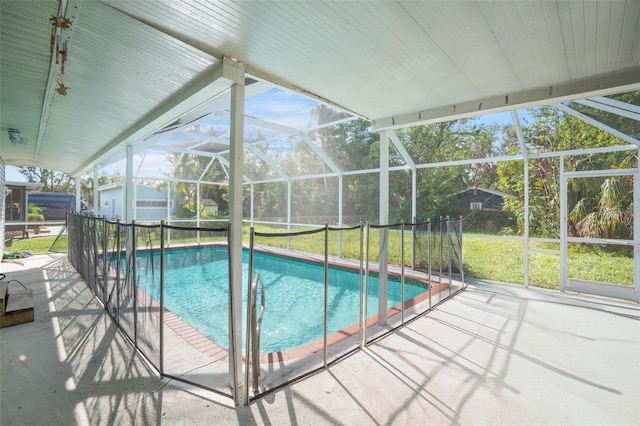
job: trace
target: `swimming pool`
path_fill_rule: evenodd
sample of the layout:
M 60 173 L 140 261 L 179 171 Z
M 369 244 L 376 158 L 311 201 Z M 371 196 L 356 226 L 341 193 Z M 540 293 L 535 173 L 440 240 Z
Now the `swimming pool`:
M 323 337 L 324 304 L 324 265 L 260 252 L 254 252 L 254 273 L 259 271 L 266 297 L 265 310 L 261 331 L 261 352 L 275 352 L 300 346 Z M 226 348 L 228 344 L 228 283 L 229 277 L 227 248 L 223 246 L 208 246 L 204 247 L 166 250 L 165 255 L 165 307 L 217 344 Z M 336 332 L 358 322 L 359 310 L 359 273 L 353 270 L 330 267 L 328 299 L 329 313 L 328 333 Z M 152 260 L 149 253 L 138 253 L 138 288 L 159 301 L 159 285 L 158 272 L 151 271 L 151 266 L 159 267 L 159 253 L 154 251 Z M 376 314 L 378 306 L 378 280 L 376 276 L 369 276 L 368 317 Z M 390 277 L 388 287 L 388 308 L 400 304 L 400 282 Z M 405 280 L 405 301 L 429 290 L 425 284 Z M 243 318 L 245 318 L 248 274 L 248 250 L 243 252 Z

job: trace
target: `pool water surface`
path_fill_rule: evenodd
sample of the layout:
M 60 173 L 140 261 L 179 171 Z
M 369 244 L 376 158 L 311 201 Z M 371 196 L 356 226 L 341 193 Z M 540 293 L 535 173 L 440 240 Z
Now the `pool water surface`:
M 261 331 L 261 352 L 275 352 L 300 346 L 323 337 L 324 301 L 324 266 L 313 262 L 259 252 L 254 253 L 254 274 L 258 271 L 265 293 L 265 310 Z M 165 287 L 164 306 L 221 347 L 228 347 L 228 288 L 229 276 L 227 248 L 223 246 L 209 246 L 205 247 L 166 250 L 165 255 Z M 358 322 L 360 309 L 360 277 L 357 270 L 330 267 L 328 292 L 329 334 L 345 328 Z M 149 253 L 138 253 L 138 288 L 159 301 L 159 253 L 154 252 L 151 258 Z M 367 317 L 377 314 L 378 304 L 378 276 L 369 276 L 368 305 Z M 404 299 L 409 300 L 429 290 L 425 284 L 405 280 Z M 388 281 L 388 309 L 400 303 L 400 282 L 390 277 Z M 243 252 L 243 318 L 245 318 L 248 274 L 248 250 Z M 246 328 L 243 324 L 243 334 Z

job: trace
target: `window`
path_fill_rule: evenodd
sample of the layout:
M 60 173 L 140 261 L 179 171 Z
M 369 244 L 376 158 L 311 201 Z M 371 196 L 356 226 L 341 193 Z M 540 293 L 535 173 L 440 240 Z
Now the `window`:
M 471 202 L 470 205 L 470 209 L 473 210 L 475 209 L 482 210 L 482 202 Z
M 137 200 L 136 203 L 136 207 L 139 208 L 166 208 L 167 206 L 167 200 Z M 171 200 L 170 204 L 170 208 L 173 208 L 173 200 Z

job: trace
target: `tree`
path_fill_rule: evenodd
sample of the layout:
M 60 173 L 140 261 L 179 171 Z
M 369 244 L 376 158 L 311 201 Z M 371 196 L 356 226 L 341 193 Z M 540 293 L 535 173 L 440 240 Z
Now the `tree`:
M 168 153 L 167 158 L 174 166 L 172 176 L 176 181 L 172 186 L 172 190 L 176 191 L 181 205 L 177 207 L 181 210 L 180 216 L 185 217 L 195 217 L 199 209 L 201 211 L 205 207 L 197 202 L 198 191 L 195 182 L 199 181 L 204 182 L 217 182 L 226 178 L 224 172 L 212 166 L 210 157 L 196 155 Z M 201 185 L 200 200 L 205 199 L 212 199 L 217 203 L 220 211 L 226 211 L 228 208 L 228 187 L 217 185 L 206 184 Z M 158 184 L 159 188 L 165 187 L 166 184 Z
M 633 119 L 599 109 L 572 102 L 570 107 L 604 124 L 622 132 L 631 137 L 640 140 L 640 127 L 637 121 Z M 636 90 L 618 94 L 611 95 L 606 97 L 616 101 L 623 102 L 637 107 L 640 106 L 640 90 Z
M 543 107 L 530 110 L 532 121 L 523 125 L 523 135 L 528 149 L 532 152 L 553 152 L 625 144 L 620 139 L 609 133 L 572 116 L 567 115 L 552 107 Z M 560 167 L 557 157 L 543 157 L 529 161 L 529 214 L 530 232 L 532 236 L 556 238 L 559 236 L 560 216 Z M 604 191 L 600 181 L 589 179 L 570 179 L 568 187 L 568 203 L 575 211 L 569 218 L 569 232 L 573 235 L 587 236 L 586 231 L 590 230 L 591 236 L 596 235 L 593 230 L 614 227 L 620 232 L 618 225 L 606 224 L 601 221 L 623 219 L 624 214 L 613 214 L 613 209 L 606 213 L 606 208 L 612 207 L 606 199 L 597 199 L 610 197 L 610 191 L 614 188 L 620 189 L 618 183 L 611 181 L 608 191 Z M 621 151 L 569 156 L 565 156 L 565 170 L 573 171 L 598 170 L 616 168 L 637 167 L 637 151 Z M 503 162 L 498 169 L 499 180 L 498 185 L 501 191 L 516 196 L 506 201 L 505 206 L 517 216 L 520 233 L 524 225 L 524 182 L 522 181 L 523 161 Z M 630 195 L 632 191 L 632 181 L 628 177 L 618 180 Z M 517 145 L 513 142 L 510 148 L 511 155 L 517 153 Z M 622 205 L 615 208 L 624 210 L 626 206 Z
M 66 173 L 37 167 L 22 167 L 22 166 L 17 169 L 27 180 L 29 182 L 43 183 L 42 192 L 75 192 L 75 184 L 73 178 Z
M 497 127 L 471 121 L 456 120 L 403 129 L 396 132 L 414 162 L 422 164 L 491 157 L 497 154 L 500 147 L 496 142 Z M 473 164 L 428 168 L 419 170 L 417 182 L 417 211 L 419 216 L 424 218 L 429 217 L 433 218 L 450 213 L 450 195 L 472 186 L 495 188 L 497 177 L 497 166 L 489 162 Z
M 604 180 L 599 189 L 593 196 L 580 199 L 569 214 L 569 220 L 573 225 L 574 235 L 582 237 L 614 239 L 631 239 L 633 227 L 633 194 L 620 179 L 613 177 Z
M 67 174 L 63 172 L 36 167 L 18 167 L 18 171 L 26 178 L 28 182 L 35 182 L 43 184 L 42 192 L 63 192 L 75 194 L 77 181 Z M 93 177 L 88 176 L 79 179 L 81 187 L 81 198 L 90 205 L 94 202 Z M 109 177 L 104 174 L 98 177 L 98 185 L 104 185 L 119 180 L 119 176 Z

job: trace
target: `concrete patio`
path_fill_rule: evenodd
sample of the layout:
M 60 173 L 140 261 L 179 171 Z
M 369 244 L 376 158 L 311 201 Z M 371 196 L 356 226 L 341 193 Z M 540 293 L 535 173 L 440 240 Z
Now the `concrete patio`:
M 172 380 L 157 378 L 118 331 L 110 316 L 102 309 L 63 254 L 35 256 L 22 260 L 22 264 L 1 263 L 0 271 L 32 288 L 35 302 L 35 321 L 0 330 L 0 425 L 145 424 L 335 424 L 368 425 L 458 424 L 465 425 L 495 424 L 640 425 L 640 307 L 634 303 L 484 282 L 471 282 L 468 289 L 387 338 L 351 356 L 327 370 L 275 392 L 247 407 L 234 407 L 219 395 Z

